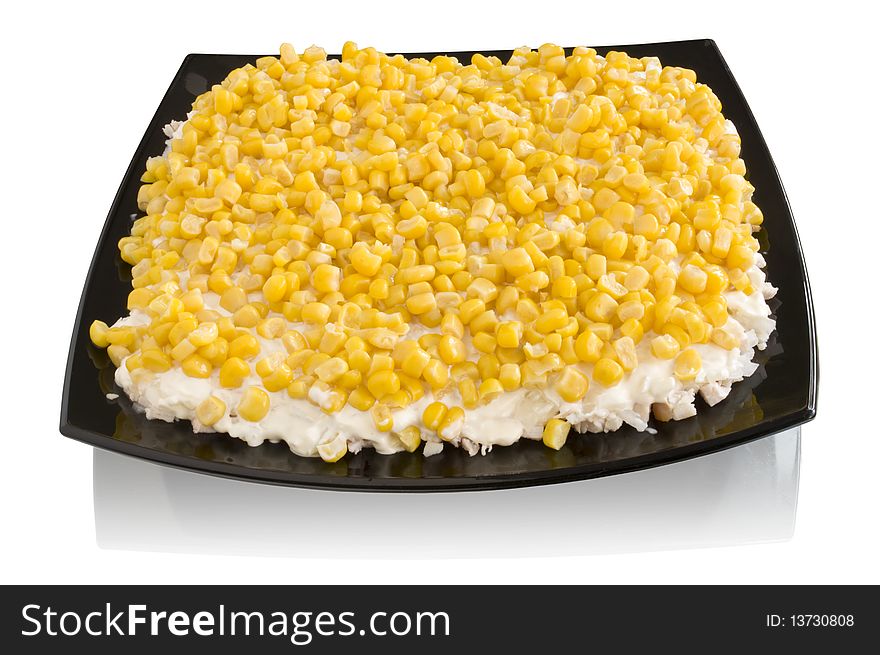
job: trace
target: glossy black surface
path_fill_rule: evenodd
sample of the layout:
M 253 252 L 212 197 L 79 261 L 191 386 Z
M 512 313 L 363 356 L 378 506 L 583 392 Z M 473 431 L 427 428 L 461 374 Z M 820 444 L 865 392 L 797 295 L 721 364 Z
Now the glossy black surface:
M 268 444 L 255 448 L 223 435 L 194 435 L 188 422 L 169 423 L 145 420 L 113 383 L 113 367 L 104 352 L 90 346 L 87 327 L 96 317 L 110 322 L 123 314 L 130 285 L 130 268 L 119 259 L 115 243 L 129 232 L 140 176 L 148 157 L 161 153 L 164 147 L 163 125 L 185 116 L 195 96 L 222 80 L 229 70 L 255 60 L 256 56 L 191 54 L 184 59 L 143 138 L 124 177 L 105 224 L 85 286 L 72 337 L 62 401 L 61 433 L 89 444 L 165 464 L 202 472 L 266 482 L 319 488 L 411 491 L 501 488 L 575 480 L 640 469 L 720 450 L 806 422 L 815 416 L 818 375 L 815 327 L 808 281 L 794 222 L 780 180 L 760 131 L 737 84 L 713 41 L 700 40 L 597 48 L 600 53 L 621 49 L 634 56 L 658 56 L 664 64 L 688 67 L 722 99 L 724 115 L 735 123 L 742 139 L 742 155 L 755 190 L 754 199 L 765 215 L 764 229 L 759 233 L 770 280 L 780 291 L 771 303 L 778 327 L 767 349 L 759 355 L 760 369 L 749 379 L 735 385 L 729 398 L 711 409 L 700 402 L 697 417 L 677 422 L 651 422 L 658 434 L 640 433 L 628 427 L 603 435 L 573 435 L 558 453 L 528 440 L 483 456 L 469 457 L 461 450 L 448 448 L 440 455 L 425 459 L 420 453 L 383 456 L 368 450 L 333 464 L 294 455 L 282 444 Z M 510 51 L 483 51 L 507 59 Z M 472 53 L 456 53 L 460 60 L 469 60 Z M 106 393 L 119 393 L 119 399 L 107 400 Z

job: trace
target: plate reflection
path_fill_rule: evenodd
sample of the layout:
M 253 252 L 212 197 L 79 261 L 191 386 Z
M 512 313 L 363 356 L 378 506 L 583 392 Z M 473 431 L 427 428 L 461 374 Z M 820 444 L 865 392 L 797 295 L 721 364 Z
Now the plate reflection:
M 317 491 L 242 482 L 164 467 L 102 450 L 94 451 L 94 504 L 97 542 L 101 548 L 215 554 L 240 554 L 313 558 L 370 558 L 393 559 L 564 556 L 725 546 L 791 539 L 795 523 L 800 459 L 800 428 L 703 457 L 633 473 L 571 483 L 492 492 L 427 494 L 388 494 Z

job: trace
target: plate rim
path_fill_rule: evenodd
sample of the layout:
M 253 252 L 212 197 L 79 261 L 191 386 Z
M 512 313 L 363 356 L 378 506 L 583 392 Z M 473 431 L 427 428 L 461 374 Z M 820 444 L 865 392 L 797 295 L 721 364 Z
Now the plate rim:
M 154 464 L 188 472 L 244 482 L 252 482 L 277 486 L 330 491 L 358 491 L 388 493 L 461 492 L 501 490 L 568 483 L 629 473 L 690 460 L 710 455 L 781 433 L 804 424 L 815 418 L 815 411 L 803 407 L 775 425 L 771 431 L 749 428 L 728 435 L 652 453 L 626 458 L 610 466 L 591 464 L 541 472 L 509 473 L 486 476 L 431 477 L 415 478 L 381 478 L 303 474 L 254 468 L 250 469 L 238 465 L 221 462 L 202 461 L 197 469 L 190 458 L 119 440 L 63 422 L 60 431 L 66 437 L 111 452 Z
M 769 169 L 781 194 L 802 280 L 809 359 L 806 405 L 776 420 L 771 426 L 753 425 L 730 434 L 659 451 L 625 458 L 610 464 L 585 464 L 559 469 L 475 476 L 405 478 L 337 476 L 298 473 L 246 467 L 225 462 L 195 461 L 190 457 L 118 440 L 108 435 L 75 425 L 70 419 L 71 390 L 75 349 L 82 329 L 86 295 L 93 283 L 97 261 L 106 244 L 113 217 L 118 211 L 126 185 L 151 136 L 162 127 L 161 110 L 167 99 L 178 86 L 193 59 L 200 57 L 242 57 L 253 59 L 264 55 L 248 55 L 229 53 L 189 53 L 182 60 L 145 130 L 122 177 L 97 240 L 80 296 L 70 340 L 63 383 L 59 430 L 64 436 L 102 449 L 154 463 L 196 473 L 237 480 L 309 489 L 384 492 L 445 492 L 507 489 L 570 482 L 632 472 L 687 460 L 725 450 L 799 426 L 815 418 L 818 403 L 819 361 L 815 313 L 808 273 L 801 242 L 787 193 L 763 134 L 743 92 L 716 42 L 708 38 L 591 47 L 603 50 L 625 50 L 632 47 L 703 46 L 711 49 L 732 86 L 746 118 L 766 156 Z M 471 51 L 452 51 L 445 53 L 400 53 L 408 57 L 430 56 L 440 54 L 457 57 L 490 49 Z

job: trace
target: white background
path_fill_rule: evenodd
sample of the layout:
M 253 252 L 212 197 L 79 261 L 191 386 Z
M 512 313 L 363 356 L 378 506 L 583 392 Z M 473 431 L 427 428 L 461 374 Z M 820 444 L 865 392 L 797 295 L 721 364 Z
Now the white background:
M 2 274 L 0 372 L 2 406 L 0 582 L 289 582 L 727 582 L 880 582 L 876 552 L 880 436 L 876 427 L 877 305 L 880 206 L 876 24 L 863 3 L 679 2 L 441 2 L 155 2 L 145 3 L 16 3 L 5 8 L 2 28 L 2 150 L 0 154 Z M 499 492 L 479 506 L 506 512 L 493 526 L 497 557 L 470 559 L 474 521 L 457 523 L 453 514 L 472 504 L 463 496 L 409 498 L 405 505 L 365 496 L 328 500 L 326 494 L 296 495 L 307 523 L 298 549 L 224 548 L 224 539 L 247 544 L 240 530 L 271 542 L 276 511 L 283 540 L 299 510 L 283 511 L 283 497 L 245 488 L 209 503 L 210 485 L 191 484 L 188 542 L 175 545 L 175 534 L 136 536 L 136 525 L 157 531 L 181 515 L 154 519 L 168 498 L 139 498 L 131 506 L 99 507 L 105 532 L 96 539 L 92 448 L 60 436 L 57 428 L 64 363 L 81 286 L 108 207 L 139 139 L 182 58 L 189 52 L 272 53 L 283 40 L 302 48 L 314 42 L 335 53 L 348 38 L 387 51 L 433 51 L 536 46 L 548 40 L 563 45 L 622 44 L 703 37 L 715 38 L 750 103 L 784 180 L 800 231 L 813 286 L 821 352 L 821 378 L 818 419 L 804 427 L 796 527 L 788 540 L 737 546 L 737 538 L 678 540 L 613 539 L 605 554 L 567 555 L 593 552 L 560 540 L 586 538 L 565 530 L 567 512 L 580 517 L 580 501 L 600 512 L 625 494 L 633 522 L 648 519 L 631 508 L 654 494 L 650 482 L 583 483 L 569 491 L 529 496 L 531 505 L 519 516 L 517 492 Z M 396 513 L 436 516 L 447 547 L 441 559 L 426 557 Z M 527 533 L 536 503 L 564 504 L 547 508 L 554 520 L 535 524 L 543 540 L 526 552 L 504 534 Z M 197 513 L 201 488 L 207 513 L 240 512 L 252 501 L 256 518 L 243 528 L 230 521 L 218 531 Z M 263 554 L 300 553 L 301 557 L 270 558 L 216 553 L 249 551 Z M 327 537 L 337 540 L 325 559 L 307 543 L 327 544 Z M 130 464 L 110 458 L 95 459 L 105 469 Z M 379 549 L 388 559 L 359 559 L 359 553 Z M 346 531 L 349 506 L 358 529 Z M 669 501 L 687 502 L 687 489 Z M 138 476 L 155 475 L 140 465 Z M 741 489 L 750 488 L 747 469 Z M 615 527 L 626 533 L 626 518 Z

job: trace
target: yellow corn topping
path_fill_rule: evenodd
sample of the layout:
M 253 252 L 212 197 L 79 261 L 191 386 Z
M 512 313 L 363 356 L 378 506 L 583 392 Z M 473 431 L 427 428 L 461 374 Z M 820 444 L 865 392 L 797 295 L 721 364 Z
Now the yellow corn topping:
M 118 364 L 153 375 L 175 367 L 198 379 L 218 374 L 221 388 L 248 387 L 236 408 L 210 396 L 197 410 L 200 422 L 212 426 L 228 411 L 255 422 L 267 414 L 273 392 L 322 402 L 327 413 L 348 405 L 370 413 L 378 430 L 394 431 L 393 411 L 426 396 L 456 390 L 467 409 L 519 387 L 551 389 L 567 402 L 578 402 L 592 383 L 612 387 L 637 366 L 640 341 L 657 357 L 673 360 L 676 377 L 692 381 L 702 367 L 694 343 L 734 348 L 724 291 L 753 291 L 746 271 L 753 265 L 762 213 L 752 202 L 738 136 L 724 119 L 719 99 L 687 69 L 661 66 L 658 60 L 577 48 L 569 55 L 555 45 L 516 49 L 508 62 L 476 54 L 470 63 L 446 56 L 411 60 L 346 43 L 338 61 L 314 46 L 299 54 L 287 43 L 279 54 L 237 69 L 194 101 L 192 116 L 178 128 L 165 154 L 148 160 L 137 202 L 143 214 L 119 243 L 120 256 L 133 267 L 129 308 L 148 315 L 148 325 L 116 328 L 95 320 L 89 335 Z M 433 401 L 424 411 L 423 425 L 441 437 L 462 418 L 460 408 Z M 567 427 L 551 422 L 543 440 L 555 449 L 565 442 Z M 421 443 L 422 433 L 408 427 L 394 433 L 409 451 Z M 321 457 L 333 462 L 345 453 L 344 442 L 321 445 Z M 266 340 L 281 342 L 268 358 L 262 354 Z M 215 295 L 220 309 L 206 309 L 205 295 Z M 407 335 L 414 324 L 425 327 L 418 340 Z

